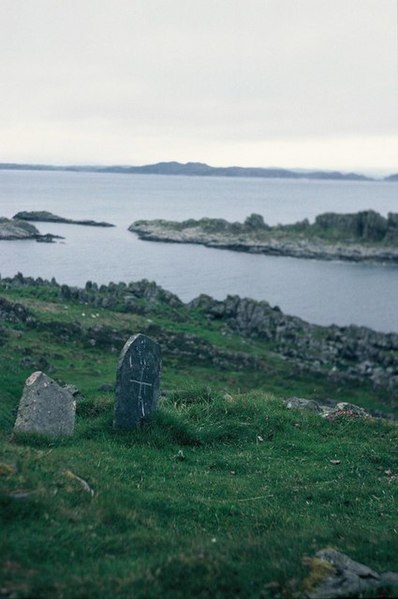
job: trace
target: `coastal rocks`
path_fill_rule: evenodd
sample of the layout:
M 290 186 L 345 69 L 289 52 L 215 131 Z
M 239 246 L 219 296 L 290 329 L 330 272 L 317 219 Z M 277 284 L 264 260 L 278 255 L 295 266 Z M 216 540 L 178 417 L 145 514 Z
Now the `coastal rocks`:
M 45 242 L 50 243 L 54 241 L 54 239 L 63 239 L 63 237 L 47 233 L 47 234 L 42 235 L 35 226 L 22 220 L 12 220 L 1 217 L 0 220 L 0 240 L 15 240 L 34 239 L 38 242 Z
M 324 327 L 307 323 L 299 318 L 283 314 L 278 307 L 272 307 L 268 302 L 230 296 L 221 301 L 203 294 L 186 305 L 175 295 L 148 281 L 100 285 L 88 281 L 84 289 L 58 284 L 54 279 L 47 281 L 40 279 L 24 278 L 20 273 L 14 277 L 2 279 L 1 286 L 16 288 L 27 286 L 45 286 L 61 299 L 72 300 L 95 307 L 142 315 L 150 315 L 152 311 L 168 310 L 176 323 L 191 318 L 192 311 L 199 311 L 199 317 L 221 322 L 224 332 L 238 333 L 242 337 L 257 339 L 265 343 L 266 347 L 299 372 L 306 372 L 330 378 L 334 383 L 367 382 L 377 389 L 389 391 L 392 403 L 398 399 L 398 333 L 379 333 L 367 328 L 358 326 L 340 327 L 335 325 Z M 164 332 L 149 322 L 142 330 L 157 339 L 164 351 L 183 359 L 218 364 L 220 368 L 233 364 L 238 368 L 249 367 L 264 368 L 264 363 L 253 355 L 236 353 L 219 349 L 201 338 L 184 333 Z M 0 320 L 27 322 L 32 326 L 47 330 L 66 342 L 72 338 L 88 344 L 109 347 L 111 351 L 119 351 L 129 333 L 116 331 L 93 320 L 93 327 L 84 327 L 78 322 L 36 322 L 32 314 L 20 305 L 0 299 Z
M 34 277 L 25 277 L 20 271 L 13 277 L 9 277 L 1 278 L 0 274 L 0 280 L 2 284 L 7 288 L 30 287 L 41 287 L 54 288 L 56 289 L 60 287 L 55 278 L 53 276 L 50 281 L 42 278 L 43 277 L 32 278 Z
M 378 590 L 384 591 L 376 596 L 392 596 L 389 591 L 398 588 L 398 573 L 390 572 L 378 573 L 367 566 L 353 560 L 346 555 L 332 548 L 326 548 L 317 552 L 314 558 L 305 558 L 304 563 L 312 569 L 309 575 L 304 581 L 305 595 L 308 599 L 333 599 L 349 597 L 365 597 Z
M 53 214 L 47 211 L 20 211 L 12 218 L 20 221 L 47 222 L 69 224 L 74 224 L 87 226 L 108 227 L 112 227 L 115 225 L 105 222 L 98 222 L 91 220 L 75 220 L 62 217 Z
M 66 300 L 75 300 L 81 303 L 109 309 L 116 309 L 120 311 L 133 312 L 145 314 L 155 307 L 163 305 L 177 310 L 184 306 L 183 302 L 174 294 L 164 289 L 154 282 L 144 279 L 140 281 L 127 283 L 122 282 L 118 283 L 111 282 L 107 285 L 100 285 L 88 280 L 84 288 L 70 286 L 65 284 L 61 285 L 53 278 L 49 281 L 41 278 L 24 277 L 20 272 L 13 277 L 0 279 L 5 287 L 44 287 L 56 289 L 62 298 Z
M 287 225 L 268 226 L 261 215 L 251 214 L 244 223 L 232 222 L 221 219 L 203 218 L 199 220 L 190 219 L 182 222 L 176 222 L 163 220 L 137 221 L 130 225 L 129 230 L 136 233 L 142 240 L 200 244 L 210 247 L 277 256 L 286 256 L 311 259 L 386 262 L 398 262 L 398 236 L 397 215 L 390 213 L 387 219 L 371 210 L 353 214 L 344 214 L 326 213 L 318 216 L 313 225 L 307 220 Z
M 11 219 L 0 217 L 0 240 L 13 240 L 34 239 L 38 242 L 45 243 L 52 243 L 56 239 L 64 239 L 63 237 L 49 233 L 41 234 L 35 226 L 27 221 L 40 222 L 67 223 L 100 227 L 113 227 L 114 225 L 104 222 L 99 222 L 88 220 L 75 221 L 57 216 L 45 211 L 37 212 L 28 212 L 24 211 L 18 213 Z
M 198 309 L 204 312 L 208 318 L 216 320 L 223 320 L 231 330 L 244 336 L 253 337 L 258 337 L 264 340 L 275 340 L 280 341 L 294 337 L 296 333 L 306 327 L 312 328 L 313 326 L 296 317 L 285 316 L 278 307 L 271 307 L 269 303 L 264 301 L 259 302 L 254 300 L 229 295 L 225 300 L 215 300 L 209 296 L 202 294 L 187 305 L 192 309 Z
M 14 429 L 17 432 L 28 432 L 52 436 L 72 435 L 74 428 L 76 401 L 70 393 L 59 386 L 56 382 L 40 371 L 36 371 L 26 381 L 19 407 Z
M 283 357 L 300 370 L 324 375 L 335 381 L 367 381 L 377 388 L 386 388 L 394 396 L 398 396 L 398 334 L 393 333 L 387 334 L 379 333 L 366 328 L 357 326 L 341 327 L 334 326 L 326 327 L 310 324 L 298 318 L 283 314 L 278 307 L 272 307 L 265 301 L 260 302 L 237 296 L 229 296 L 223 301 L 215 300 L 204 294 L 189 303 L 189 308 L 200 310 L 207 318 L 224 322 L 226 327 L 244 337 L 258 338 L 271 344 L 273 351 Z
M 84 289 L 62 285 L 61 288 L 61 295 L 66 299 L 74 299 L 86 304 L 90 304 L 99 307 L 112 309 L 117 307 L 127 312 L 145 313 L 149 311 L 152 307 L 163 304 L 175 308 L 183 307 L 183 302 L 175 295 L 159 286 L 156 283 L 143 280 L 138 282 L 124 283 L 109 283 L 109 285 L 98 285 L 88 280 Z
M 20 220 L 11 220 L 6 218 L 0 217 L 0 240 L 10 240 L 33 239 L 40 235 L 39 231 L 35 226 Z

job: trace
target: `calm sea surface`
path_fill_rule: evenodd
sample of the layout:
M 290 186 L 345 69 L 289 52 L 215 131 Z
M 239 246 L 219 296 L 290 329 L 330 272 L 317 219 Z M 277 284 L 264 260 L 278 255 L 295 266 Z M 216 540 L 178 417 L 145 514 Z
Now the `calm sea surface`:
M 152 279 L 187 302 L 203 292 L 221 300 L 229 293 L 267 300 L 287 313 L 299 316 L 310 322 L 327 325 L 332 323 L 365 325 L 380 331 L 398 331 L 398 266 L 359 264 L 261 256 L 208 248 L 201 246 L 144 242 L 126 229 L 136 219 L 165 218 L 175 220 L 208 216 L 242 221 L 252 212 L 261 213 L 268 224 L 291 223 L 306 217 L 313 220 L 316 215 L 326 211 L 345 212 L 373 209 L 385 215 L 390 211 L 398 212 L 398 185 L 394 183 L 369 182 L 297 181 L 271 179 L 221 178 L 52 172 L 0 171 L 0 216 L 10 217 L 20 210 L 47 210 L 59 215 L 76 219 L 104 220 L 116 224 L 116 228 L 108 229 L 39 223 L 38 227 L 42 233 L 49 232 L 65 236 L 65 241 L 52 244 L 44 244 L 33 241 L 0 241 L 0 272 L 2 276 L 12 276 L 19 271 L 28 276 L 48 278 L 55 276 L 58 282 L 81 286 L 89 279 L 101 283 Z

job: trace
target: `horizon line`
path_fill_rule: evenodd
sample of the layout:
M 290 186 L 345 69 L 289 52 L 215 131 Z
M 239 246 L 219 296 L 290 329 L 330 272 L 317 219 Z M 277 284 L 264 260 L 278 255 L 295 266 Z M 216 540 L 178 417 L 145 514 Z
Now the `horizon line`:
M 31 170 L 34 169 L 62 170 L 75 169 L 117 169 L 142 168 L 153 167 L 161 165 L 177 165 L 181 167 L 198 166 L 216 170 L 221 169 L 232 169 L 266 171 L 271 171 L 276 170 L 295 173 L 304 175 L 309 174 L 324 173 L 328 174 L 339 173 L 343 175 L 358 175 L 370 178 L 366 173 L 383 173 L 382 180 L 391 175 L 398 174 L 398 169 L 369 167 L 364 169 L 360 168 L 356 169 L 309 167 L 264 166 L 247 166 L 231 165 L 213 166 L 201 161 L 193 161 L 181 162 L 177 160 L 162 160 L 160 161 L 140 164 L 102 163 L 60 163 L 38 162 L 20 162 L 8 161 L 0 162 L 0 169 L 5 170 L 9 167 L 11 169 Z

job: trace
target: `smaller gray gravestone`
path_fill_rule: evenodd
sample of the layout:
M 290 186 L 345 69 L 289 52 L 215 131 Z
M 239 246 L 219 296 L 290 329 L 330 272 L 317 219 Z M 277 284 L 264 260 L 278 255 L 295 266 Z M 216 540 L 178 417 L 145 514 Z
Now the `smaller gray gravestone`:
M 76 401 L 70 393 L 61 387 L 53 380 L 41 371 L 36 371 L 26 381 L 22 396 L 20 402 L 16 420 L 14 427 L 14 431 L 30 432 L 52 436 L 72 435 L 74 430 L 75 415 L 76 407 Z
M 141 333 L 129 338 L 122 351 L 118 362 L 116 380 L 116 395 L 114 419 L 114 427 L 120 429 L 131 429 L 150 416 L 155 410 L 158 402 L 160 381 L 160 346 L 154 341 Z

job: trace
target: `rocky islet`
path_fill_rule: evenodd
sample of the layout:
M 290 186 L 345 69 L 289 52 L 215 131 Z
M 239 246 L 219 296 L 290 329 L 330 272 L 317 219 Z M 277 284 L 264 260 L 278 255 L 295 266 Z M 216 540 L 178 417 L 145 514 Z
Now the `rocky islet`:
M 87 226 L 106 227 L 112 227 L 115 225 L 105 222 L 100 222 L 92 220 L 77 220 L 65 218 L 51 213 L 47 211 L 21 211 L 14 215 L 13 219 L 20 221 L 43 222 L 47 222 L 65 224 L 71 224 Z
M 136 233 L 142 240 L 201 244 L 209 247 L 267 255 L 326 260 L 367 261 L 383 263 L 398 263 L 398 213 L 389 213 L 387 218 L 372 210 L 349 214 L 325 213 L 317 216 L 314 223 L 310 224 L 307 219 L 290 225 L 279 225 L 271 227 L 265 223 L 262 215 L 252 214 L 243 222 L 229 222 L 223 219 L 203 218 L 199 220 L 190 219 L 180 222 L 161 220 L 139 220 L 130 225 L 129 230 Z
M 4 217 L 0 217 L 0 240 L 36 240 L 37 242 L 52 243 L 56 239 L 65 239 L 61 236 L 48 233 L 42 235 L 32 222 L 45 222 L 61 224 L 71 224 L 87 226 L 102 227 L 111 227 L 115 226 L 106 222 L 99 222 L 92 220 L 74 220 L 58 216 L 46 211 L 22 211 L 14 215 L 12 219 Z
M 0 240 L 13 240 L 36 239 L 40 236 L 38 229 L 33 225 L 27 222 L 22 221 L 14 219 L 8 219 L 4 217 L 0 217 Z

